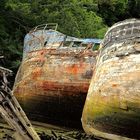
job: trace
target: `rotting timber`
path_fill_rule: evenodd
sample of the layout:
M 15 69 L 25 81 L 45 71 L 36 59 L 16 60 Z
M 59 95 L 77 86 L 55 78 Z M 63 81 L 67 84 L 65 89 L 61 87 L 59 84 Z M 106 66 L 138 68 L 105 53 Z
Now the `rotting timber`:
M 90 81 L 96 61 L 96 56 L 98 52 L 92 50 L 92 46 L 100 43 L 100 39 L 81 39 L 65 35 L 55 30 L 49 29 L 47 23 L 45 26 L 41 26 L 37 27 L 32 30 L 25 36 L 24 45 L 23 59 L 17 75 L 13 91 L 18 100 L 23 108 L 30 119 L 37 121 L 45 122 L 60 125 L 69 126 L 81 127 L 81 123 L 80 119 L 82 114 L 82 111 L 88 89 Z
M 40 140 L 39 136 L 38 135 L 35 131 L 31 124 L 26 115 L 20 106 L 18 102 L 14 96 L 12 92 L 8 86 L 7 76 L 12 74 L 12 71 L 3 67 L 0 67 L 0 79 L 1 77 L 0 84 L 0 114 L 3 118 L 10 126 L 13 133 L 9 138 L 6 139 L 10 140 L 9 139 L 22 140 Z M 0 128 L 1 129 L 4 127 Z M 0 134 L 1 136 L 1 131 Z
M 102 138 L 118 140 L 123 139 L 140 139 L 140 20 L 130 19 L 117 23 L 110 28 L 106 34 L 104 40 L 101 45 L 99 56 L 97 61 L 95 73 L 93 75 L 86 100 L 83 112 L 82 119 L 83 128 L 87 133 L 92 134 Z

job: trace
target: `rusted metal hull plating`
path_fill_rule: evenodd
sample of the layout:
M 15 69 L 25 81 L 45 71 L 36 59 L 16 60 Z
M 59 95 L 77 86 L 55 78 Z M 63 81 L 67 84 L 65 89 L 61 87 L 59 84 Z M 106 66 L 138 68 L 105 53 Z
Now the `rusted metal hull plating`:
M 71 37 L 69 37 L 58 32 L 50 31 L 43 31 L 43 35 L 41 30 L 34 32 L 33 35 L 29 34 L 25 37 L 24 58 L 18 73 L 17 76 L 14 88 L 14 93 L 18 100 L 29 117 L 29 118 L 34 120 L 62 125 L 71 126 L 80 126 L 80 120 L 84 103 L 92 74 L 93 67 L 95 66 L 96 58 L 97 53 L 91 50 L 87 50 L 83 47 L 76 47 L 60 46 L 64 44 L 63 38 L 70 43 L 70 44 L 81 40 Z M 47 39 L 47 44 L 42 48 L 39 43 L 42 38 L 45 38 L 42 44 L 44 44 Z M 34 34 L 36 37 L 31 39 Z
M 140 37 L 140 20 L 130 19 L 132 20 L 126 20 L 122 22 L 116 24 L 112 27 L 110 29 L 106 34 L 105 38 L 102 44 L 98 60 L 97 61 L 96 69 L 91 82 L 85 104 L 82 117 L 82 122 L 84 130 L 88 133 L 93 134 L 97 136 L 102 138 L 113 139 L 129 139 L 131 138 L 136 139 L 140 139 L 140 43 L 139 45 Z

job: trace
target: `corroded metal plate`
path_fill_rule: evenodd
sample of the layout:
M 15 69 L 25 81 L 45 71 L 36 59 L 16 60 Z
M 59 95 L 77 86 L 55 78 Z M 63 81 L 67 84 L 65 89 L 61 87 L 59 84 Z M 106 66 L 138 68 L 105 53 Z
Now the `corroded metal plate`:
M 67 36 L 57 31 L 51 30 L 36 30 L 27 34 L 24 41 L 24 45 L 23 60 L 17 75 L 14 87 L 14 93 L 29 118 L 34 120 L 64 125 L 71 126 L 81 126 L 80 117 L 81 119 L 82 110 L 93 71 L 93 67 L 95 66 L 97 52 L 92 51 L 92 49 L 88 49 L 94 44 L 99 44 L 100 40 L 96 39 L 81 39 Z

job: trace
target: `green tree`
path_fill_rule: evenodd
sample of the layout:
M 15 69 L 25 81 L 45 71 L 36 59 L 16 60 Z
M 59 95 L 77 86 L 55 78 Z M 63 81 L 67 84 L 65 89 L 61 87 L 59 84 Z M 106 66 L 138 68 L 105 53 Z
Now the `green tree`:
M 116 22 L 120 20 L 122 20 L 128 17 L 127 14 L 128 16 L 128 1 L 126 0 L 98 0 L 98 7 L 99 11 L 98 12 L 103 19 L 104 19 L 106 24 L 110 26 Z
M 140 11 L 139 13 L 140 5 L 140 0 L 128 0 L 128 5 L 129 17 L 131 17 L 140 18 Z

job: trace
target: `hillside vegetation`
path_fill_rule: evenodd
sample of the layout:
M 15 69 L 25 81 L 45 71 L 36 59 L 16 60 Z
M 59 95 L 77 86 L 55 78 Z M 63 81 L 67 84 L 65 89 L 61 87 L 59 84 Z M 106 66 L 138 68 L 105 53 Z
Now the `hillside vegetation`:
M 12 69 L 16 73 L 18 67 L 21 61 L 22 56 L 22 52 L 23 40 L 26 33 L 33 27 L 40 24 L 49 23 L 58 23 L 58 30 L 68 35 L 77 37 L 96 38 L 103 38 L 107 28 L 116 22 L 128 18 L 139 18 L 140 16 L 139 7 L 140 9 L 140 0 L 1 0 L 0 3 L 0 56 L 3 55 L 6 57 L 2 60 L 0 62 L 4 67 Z

